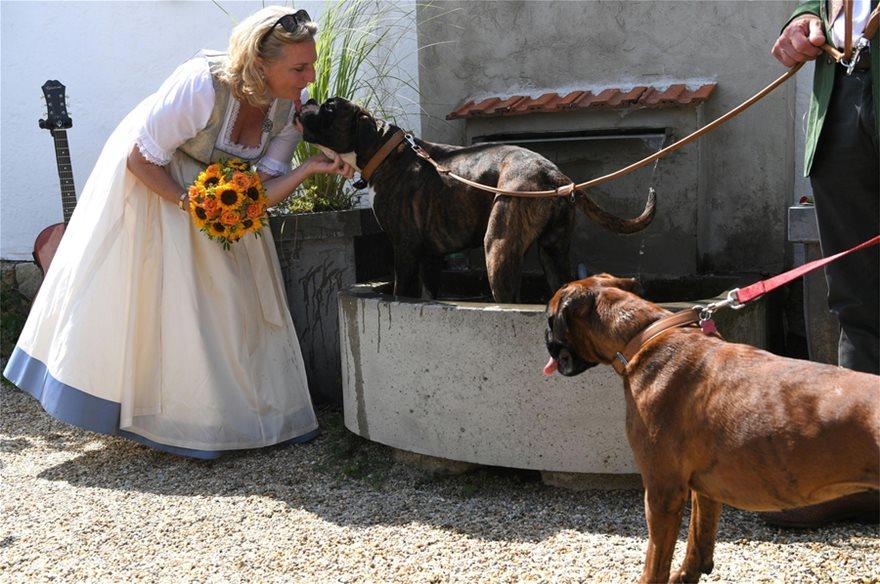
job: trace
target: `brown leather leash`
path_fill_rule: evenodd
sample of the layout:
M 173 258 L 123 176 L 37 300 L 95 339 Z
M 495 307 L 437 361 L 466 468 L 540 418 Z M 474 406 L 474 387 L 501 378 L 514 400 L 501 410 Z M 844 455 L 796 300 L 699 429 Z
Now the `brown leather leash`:
M 880 4 L 870 14 L 863 30 L 855 45 L 852 44 L 852 0 L 844 0 L 845 35 L 843 52 L 827 43 L 820 48 L 831 56 L 838 63 L 847 68 L 846 75 L 851 75 L 856 66 L 863 51 L 868 48 L 870 39 L 874 36 L 880 23 Z
M 498 195 L 539 198 L 557 196 L 573 196 L 576 190 L 589 188 L 623 176 L 645 166 L 667 154 L 676 151 L 740 113 L 764 97 L 795 74 L 804 65 L 800 62 L 753 96 L 735 108 L 687 136 L 649 156 L 614 172 L 580 183 L 571 183 L 552 190 L 530 191 L 512 191 L 481 184 L 460 176 L 436 162 L 428 153 L 415 142 L 415 138 L 410 134 L 406 134 L 405 139 L 416 155 L 430 163 L 437 171 L 471 187 Z
M 499 195 L 528 198 L 537 198 L 561 196 L 575 196 L 575 191 L 592 187 L 626 175 L 670 153 L 678 150 L 747 109 L 797 73 L 804 63 L 798 63 L 766 87 L 732 110 L 678 141 L 641 160 L 606 175 L 580 183 L 571 183 L 551 190 L 529 191 L 516 191 L 501 189 L 472 181 L 453 172 L 435 161 L 422 147 L 417 144 L 413 135 L 398 130 L 392 137 L 370 160 L 361 175 L 363 180 L 367 180 L 390 152 L 404 139 L 416 155 L 431 164 L 439 174 L 445 175 L 473 188 Z M 880 5 L 873 10 L 862 34 L 853 49 L 851 36 L 852 22 L 852 0 L 845 0 L 846 33 L 845 50 L 842 52 L 827 43 L 820 47 L 846 68 L 849 75 L 855 67 L 860 55 L 868 45 L 868 39 L 874 35 L 880 21 Z

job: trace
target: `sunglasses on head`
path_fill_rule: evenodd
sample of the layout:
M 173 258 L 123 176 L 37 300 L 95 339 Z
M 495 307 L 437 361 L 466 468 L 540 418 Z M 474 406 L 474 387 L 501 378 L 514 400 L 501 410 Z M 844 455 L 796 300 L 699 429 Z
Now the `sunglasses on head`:
M 292 14 L 286 14 L 279 18 L 267 32 L 263 36 L 260 42 L 262 44 L 279 24 L 287 33 L 294 33 L 301 27 L 312 20 L 306 10 L 299 10 Z

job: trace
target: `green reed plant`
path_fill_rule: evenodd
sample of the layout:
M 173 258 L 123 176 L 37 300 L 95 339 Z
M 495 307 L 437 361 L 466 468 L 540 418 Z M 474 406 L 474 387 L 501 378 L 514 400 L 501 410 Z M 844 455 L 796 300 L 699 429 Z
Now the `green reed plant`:
M 415 90 L 412 83 L 393 74 L 396 63 L 389 43 L 411 33 L 412 14 L 415 8 L 402 8 L 400 4 L 373 0 L 336 0 L 318 18 L 319 30 L 316 37 L 317 60 L 315 64 L 316 79 L 309 87 L 309 97 L 320 103 L 331 97 L 338 96 L 357 102 L 380 117 L 394 122 L 396 112 L 403 111 L 395 90 L 405 86 Z M 358 199 L 356 192 L 347 180 L 340 176 L 321 174 L 308 178 L 293 195 L 278 205 L 282 212 L 312 212 L 349 209 Z M 301 141 L 293 155 L 293 164 L 298 166 L 311 156 L 320 151 L 313 146 Z

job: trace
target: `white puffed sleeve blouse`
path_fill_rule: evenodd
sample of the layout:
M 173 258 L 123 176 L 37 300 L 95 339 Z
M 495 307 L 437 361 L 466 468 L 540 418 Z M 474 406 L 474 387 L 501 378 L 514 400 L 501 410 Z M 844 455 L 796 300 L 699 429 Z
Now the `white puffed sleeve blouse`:
M 214 106 L 215 94 L 213 82 L 207 59 L 195 58 L 179 66 L 162 85 L 156 94 L 151 110 L 137 137 L 136 143 L 142 155 L 151 163 L 163 166 L 169 163 L 175 150 L 206 127 Z M 232 96 L 229 100 L 222 127 L 215 144 L 219 149 L 247 160 L 253 160 L 263 149 L 265 140 L 270 140 L 263 157 L 257 161 L 257 169 L 274 177 L 290 171 L 292 154 L 302 137 L 293 124 L 293 107 L 283 130 L 273 138 L 264 132 L 259 145 L 252 147 L 232 143 L 231 135 L 240 107 L 240 102 Z M 273 115 L 278 101 L 273 101 L 267 114 L 269 120 Z M 309 98 L 305 89 L 301 98 L 303 102 Z

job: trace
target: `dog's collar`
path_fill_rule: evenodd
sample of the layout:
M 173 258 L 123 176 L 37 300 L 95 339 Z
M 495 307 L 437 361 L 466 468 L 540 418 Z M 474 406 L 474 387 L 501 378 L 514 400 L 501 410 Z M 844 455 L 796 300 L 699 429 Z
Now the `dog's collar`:
M 361 172 L 361 177 L 364 181 L 368 181 L 380 164 L 384 161 L 394 148 L 398 146 L 404 139 L 405 134 L 402 130 L 398 129 L 392 136 L 373 156 L 368 162 Z
M 639 333 L 628 343 L 622 352 L 617 352 L 611 364 L 619 375 L 624 375 L 629 362 L 641 348 L 651 340 L 671 329 L 695 324 L 700 322 L 700 306 L 680 311 L 655 322 Z

